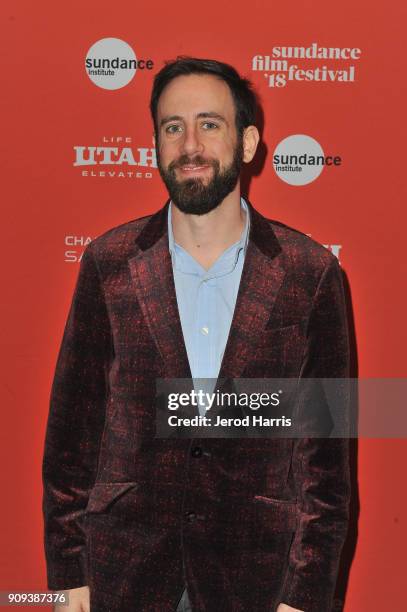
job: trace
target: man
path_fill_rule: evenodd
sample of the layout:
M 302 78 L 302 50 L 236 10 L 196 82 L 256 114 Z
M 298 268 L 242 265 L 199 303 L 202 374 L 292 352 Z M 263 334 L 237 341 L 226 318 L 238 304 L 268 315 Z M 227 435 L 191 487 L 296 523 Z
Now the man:
M 155 437 L 155 379 L 210 378 L 338 378 L 348 376 L 349 352 L 341 273 L 335 256 L 300 232 L 263 217 L 240 194 L 240 166 L 253 160 L 260 136 L 255 124 L 255 98 L 249 83 L 230 66 L 211 60 L 180 58 L 166 65 L 155 78 L 151 101 L 159 170 L 172 199 L 155 214 L 124 224 L 93 241 L 85 251 L 56 369 L 47 429 L 43 467 L 45 534 L 49 589 L 70 589 L 70 612 L 147 611 L 251 612 L 255 610 L 325 612 L 331 609 L 340 552 L 347 531 L 349 487 L 347 440 L 316 438 L 286 439 L 162 439 Z

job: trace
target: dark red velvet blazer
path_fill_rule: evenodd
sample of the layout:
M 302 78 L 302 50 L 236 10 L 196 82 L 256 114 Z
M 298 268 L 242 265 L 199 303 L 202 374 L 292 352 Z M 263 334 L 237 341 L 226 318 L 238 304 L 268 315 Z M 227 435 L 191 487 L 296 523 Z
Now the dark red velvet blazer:
M 280 601 L 307 612 L 327 612 L 331 607 L 340 553 L 347 531 L 349 491 L 348 441 L 343 439 L 155 439 L 155 378 L 187 378 L 191 375 L 178 312 L 167 233 L 168 203 L 156 213 L 119 226 L 93 241 L 84 254 L 56 368 L 47 427 L 43 464 L 45 540 L 49 589 L 58 590 L 90 585 L 91 612 L 174 612 L 186 581 L 194 612 L 274 611 Z M 221 378 L 349 377 L 349 347 L 341 272 L 336 258 L 327 249 L 300 232 L 263 217 L 250 204 L 251 222 L 248 247 L 231 328 L 220 371 Z

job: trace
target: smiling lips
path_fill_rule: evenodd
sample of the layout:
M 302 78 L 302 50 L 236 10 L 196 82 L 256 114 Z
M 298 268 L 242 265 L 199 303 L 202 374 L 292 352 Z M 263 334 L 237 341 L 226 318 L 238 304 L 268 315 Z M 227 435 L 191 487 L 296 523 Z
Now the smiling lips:
M 206 164 L 202 165 L 192 164 L 189 164 L 185 165 L 180 165 L 179 168 L 180 170 L 183 174 L 191 176 L 192 174 L 196 174 L 198 175 L 204 173 L 207 169 L 211 167 L 210 165 Z

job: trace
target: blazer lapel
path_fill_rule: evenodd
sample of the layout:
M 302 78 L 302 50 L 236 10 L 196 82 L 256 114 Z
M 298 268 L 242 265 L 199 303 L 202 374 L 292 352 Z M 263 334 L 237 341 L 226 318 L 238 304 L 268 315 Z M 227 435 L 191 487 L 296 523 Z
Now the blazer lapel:
M 136 240 L 137 254 L 129 260 L 130 271 L 135 287 L 136 295 L 149 329 L 163 360 L 165 368 L 165 378 L 192 378 L 180 320 L 176 295 L 171 258 L 168 246 L 168 201 L 165 206 L 152 216 Z
M 254 352 L 272 312 L 274 304 L 283 282 L 286 271 L 281 265 L 278 256 L 282 249 L 268 221 L 248 202 L 251 218 L 249 239 L 236 303 L 229 334 L 220 369 L 218 378 L 239 378 Z

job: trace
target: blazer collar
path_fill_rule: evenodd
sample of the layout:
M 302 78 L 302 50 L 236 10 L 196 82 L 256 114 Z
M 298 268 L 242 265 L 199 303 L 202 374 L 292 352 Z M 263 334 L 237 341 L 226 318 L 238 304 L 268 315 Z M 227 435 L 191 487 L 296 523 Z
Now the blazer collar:
M 267 219 L 254 208 L 247 198 L 244 198 L 247 204 L 250 212 L 250 221 L 249 239 L 266 257 L 273 258 L 281 251 L 280 245 Z M 165 235 L 168 242 L 168 231 L 167 227 L 168 211 L 170 200 L 168 200 L 163 207 L 153 214 L 136 239 L 136 245 L 143 251 L 148 250 Z
M 129 259 L 129 266 L 137 297 L 144 316 L 164 363 L 165 378 L 191 378 L 191 374 L 178 309 L 170 252 L 168 246 L 168 231 L 167 220 L 169 199 L 162 208 L 152 215 L 136 239 L 136 254 Z M 259 213 L 246 198 L 250 213 L 250 228 L 247 250 L 230 330 L 219 373 L 219 378 L 239 378 L 254 352 L 272 312 L 273 307 L 284 278 L 285 271 L 281 266 L 278 256 L 282 249 L 268 220 Z

